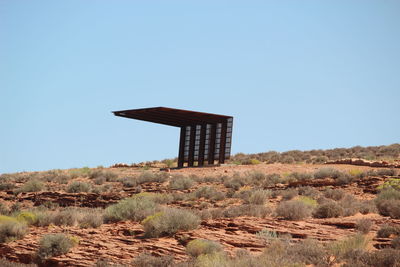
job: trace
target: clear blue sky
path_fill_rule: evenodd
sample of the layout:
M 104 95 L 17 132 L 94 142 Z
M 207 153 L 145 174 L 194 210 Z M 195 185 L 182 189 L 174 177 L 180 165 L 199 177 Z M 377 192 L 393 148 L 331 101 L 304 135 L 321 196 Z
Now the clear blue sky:
M 400 142 L 400 1 L 390 1 L 141 1 L 34 1 L 0 0 L 0 173 L 102 165 L 107 166 L 117 162 L 128 163 L 177 157 L 179 129 L 162 125 L 116 117 L 110 112 L 115 110 L 162 106 L 225 114 L 235 116 L 232 153 L 319 149 L 356 146 L 385 145 Z

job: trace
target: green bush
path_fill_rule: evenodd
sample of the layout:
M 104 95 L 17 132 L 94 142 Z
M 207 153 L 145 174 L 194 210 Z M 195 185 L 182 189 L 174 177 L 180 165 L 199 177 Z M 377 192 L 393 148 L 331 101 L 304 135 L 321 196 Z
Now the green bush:
M 66 191 L 66 192 L 71 193 L 89 192 L 91 189 L 91 185 L 87 183 L 78 181 L 74 181 L 68 185 Z
M 222 251 L 222 248 L 220 244 L 216 242 L 208 240 L 202 239 L 196 239 L 189 242 L 186 248 L 186 252 L 191 256 L 193 257 L 197 257 L 203 254 L 211 254 L 216 253 Z
M 27 227 L 25 223 L 21 223 L 16 220 L 10 219 L 12 220 L 0 222 L 0 243 L 3 243 L 12 241 L 17 239 L 21 239 L 26 235 L 27 231 Z
M 133 177 L 129 176 L 127 177 L 123 177 L 125 178 L 120 179 L 120 181 L 123 185 L 125 187 L 136 187 L 138 184 L 137 179 Z
M 306 218 L 310 216 L 312 212 L 312 208 L 308 205 L 300 201 L 295 200 L 291 200 L 289 201 L 284 201 L 280 202 L 276 209 L 276 212 L 277 216 L 284 218 L 282 219 L 293 220 L 300 220 Z
M 65 254 L 67 254 L 73 246 L 74 244 L 72 240 L 67 236 L 63 234 L 59 233 L 57 234 L 48 234 L 43 236 L 39 241 L 38 256 L 43 259 L 49 258 L 55 256 L 59 256 Z
M 169 208 L 163 211 L 147 217 L 146 219 L 142 221 L 145 231 L 145 235 L 148 237 L 159 237 L 165 235 L 169 236 L 175 233 L 180 230 L 186 231 L 190 230 L 195 229 L 199 226 L 200 222 L 200 218 L 196 215 L 189 211 L 185 210 Z
M 105 209 L 104 216 L 104 221 L 108 223 L 109 222 L 116 222 L 124 220 L 129 220 L 140 221 L 147 217 L 155 212 L 157 208 L 157 204 L 153 201 L 146 198 L 129 198 L 120 201 L 116 204 L 111 205 Z
M 330 245 L 330 251 L 337 257 L 342 258 L 346 256 L 350 251 L 355 250 L 362 250 L 366 247 L 368 242 L 366 238 L 361 234 L 357 234 L 355 235 L 350 237 L 343 240 L 340 240 L 335 242 Z

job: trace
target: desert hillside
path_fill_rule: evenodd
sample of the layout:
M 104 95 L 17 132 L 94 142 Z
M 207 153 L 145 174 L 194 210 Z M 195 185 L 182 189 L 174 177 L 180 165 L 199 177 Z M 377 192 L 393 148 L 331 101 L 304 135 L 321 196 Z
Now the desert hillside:
M 226 165 L 195 168 L 174 169 L 174 160 L 157 161 L 138 164 L 117 164 L 112 167 L 85 168 L 4 174 L 0 176 L 0 266 L 258 266 L 400 266 L 400 145 L 378 147 L 307 151 L 271 152 L 248 155 L 236 154 Z

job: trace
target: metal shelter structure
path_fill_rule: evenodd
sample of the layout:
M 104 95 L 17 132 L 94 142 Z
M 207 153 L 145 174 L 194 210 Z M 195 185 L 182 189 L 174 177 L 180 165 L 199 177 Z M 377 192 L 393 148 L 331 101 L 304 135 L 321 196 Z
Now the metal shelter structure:
M 180 136 L 178 160 L 178 169 L 185 166 L 192 167 L 197 161 L 197 166 L 213 165 L 216 159 L 221 164 L 230 157 L 232 135 L 233 117 L 229 116 L 207 113 L 177 109 L 162 107 L 155 107 L 151 108 L 135 109 L 130 110 L 114 111 L 113 113 L 117 116 L 163 124 L 176 127 L 180 127 Z

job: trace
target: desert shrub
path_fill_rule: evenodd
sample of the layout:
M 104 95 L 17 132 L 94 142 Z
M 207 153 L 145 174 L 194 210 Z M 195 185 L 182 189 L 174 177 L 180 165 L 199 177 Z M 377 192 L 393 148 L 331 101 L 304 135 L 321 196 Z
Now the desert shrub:
M 366 234 L 370 232 L 371 228 L 373 225 L 373 221 L 369 219 L 361 219 L 357 221 L 356 227 L 357 231 L 362 232 L 360 233 Z
M 243 177 L 238 176 L 234 176 L 234 177 L 227 179 L 224 181 L 224 185 L 225 187 L 234 189 L 235 191 L 242 187 L 246 183 L 246 179 L 241 178 Z
M 104 220 L 103 217 L 103 210 L 101 209 L 95 209 L 91 210 L 89 209 L 82 212 L 83 213 L 80 219 L 79 220 L 79 224 L 81 228 L 96 228 L 102 225 Z
M 8 207 L 4 204 L 0 202 L 0 215 L 5 215 L 9 214 L 9 211 Z
M 387 249 L 387 248 L 368 253 L 364 253 L 362 257 L 362 262 L 372 267 L 399 267 L 400 258 L 400 254 L 399 252 L 393 249 Z
M 67 209 L 59 210 L 52 214 L 52 216 L 51 220 L 53 224 L 61 226 L 63 225 L 68 226 L 73 226 L 77 224 L 80 216 L 79 211 L 75 208 L 65 208 Z
M 300 196 L 297 200 L 304 203 L 305 204 L 313 208 L 317 206 L 318 204 L 316 200 L 306 196 Z
M 104 212 L 104 220 L 106 223 L 111 222 L 115 222 L 125 220 L 131 220 L 138 221 L 142 220 L 155 212 L 157 208 L 157 204 L 153 201 L 147 198 L 129 198 L 120 201 L 116 204 L 111 205 L 106 208 Z
M 391 244 L 394 249 L 400 249 L 400 236 L 399 236 L 395 238 L 391 241 Z
M 282 183 L 283 181 L 280 174 L 273 173 L 273 174 L 266 175 L 265 179 L 264 180 L 262 185 L 263 187 L 267 187 L 274 186 L 279 183 Z
M 0 185 L 0 191 L 5 191 L 14 189 L 16 187 L 15 184 L 3 182 L 1 182 Z
M 385 224 L 381 226 L 381 227 L 377 232 L 377 237 L 382 238 L 388 238 L 392 235 L 400 235 L 400 226 L 394 226 Z
M 298 195 L 298 192 L 296 188 L 291 188 L 283 190 L 280 192 L 280 196 L 281 195 L 283 200 L 290 200 L 294 198 L 294 197 Z
M 259 190 L 252 191 L 247 203 L 255 205 L 261 205 L 265 204 L 266 200 L 271 196 L 271 191 L 267 190 Z
M 23 211 L 24 212 L 20 212 L 17 214 L 15 216 L 18 221 L 23 222 L 29 224 L 34 224 L 36 221 L 37 220 L 36 216 L 33 212 Z
M 128 177 L 124 177 L 119 180 L 123 185 L 125 187 L 134 187 L 138 185 L 137 179 L 136 178 L 131 176 L 126 176 Z
M 315 240 L 309 239 L 305 240 L 288 247 L 288 251 L 286 253 L 292 258 L 293 262 L 304 263 L 308 265 L 312 264 L 315 266 L 328 265 L 328 254 L 322 245 Z
M 35 264 L 26 264 L 20 263 L 9 261 L 5 259 L 1 259 L 0 257 L 0 266 L 5 267 L 37 267 L 37 265 Z
M 329 201 L 322 204 L 318 205 L 316 209 L 314 210 L 313 215 L 316 218 L 330 218 L 342 216 L 344 211 L 343 209 L 337 202 L 333 201 Z
M 192 187 L 194 183 L 194 181 L 190 178 L 182 176 L 180 176 L 172 178 L 169 184 L 170 189 L 177 190 L 186 190 Z
M 377 212 L 377 209 L 374 202 L 370 200 L 364 200 L 366 201 L 361 201 L 359 204 L 359 209 L 360 213 L 364 214 L 375 213 Z
M 27 232 L 27 227 L 25 223 L 21 223 L 16 220 L 10 219 L 12 220 L 0 222 L 0 243 L 3 243 L 23 238 Z
M 257 186 L 263 185 L 262 184 L 266 177 L 265 173 L 264 173 L 260 171 L 254 171 L 247 173 L 245 177 L 248 179 L 244 179 L 243 177 L 237 176 L 236 179 L 240 179 L 241 185 L 250 184 Z
M 107 182 L 111 182 L 116 180 L 118 176 L 115 172 L 106 170 L 104 170 L 100 168 L 101 169 L 97 169 L 90 171 L 89 177 L 92 179 L 99 178 L 99 177 L 103 177 Z
M 276 209 L 276 212 L 277 216 L 282 217 L 285 219 L 290 220 L 300 220 L 306 218 L 310 216 L 312 212 L 312 208 L 309 206 L 300 201 L 294 200 L 289 200 L 291 201 L 286 201 L 280 202 Z
M 138 267 L 168 267 L 172 266 L 173 262 L 173 257 L 171 256 L 154 256 L 148 253 L 142 253 L 132 260 L 132 264 L 133 266 Z
M 234 192 L 232 196 L 230 197 L 234 198 L 238 198 L 242 199 L 245 203 L 248 203 L 250 197 L 252 193 L 251 187 L 244 186 L 246 187 L 242 187 L 239 191 Z
M 43 182 L 36 180 L 31 180 L 23 184 L 23 186 L 16 190 L 16 193 L 25 192 L 38 192 L 43 190 L 44 186 Z
M 338 179 L 342 174 L 343 173 L 336 169 L 328 167 L 324 167 L 326 168 L 321 168 L 314 172 L 314 176 L 316 179 L 331 178 Z
M 216 242 L 208 240 L 202 239 L 196 239 L 189 242 L 186 247 L 186 251 L 189 255 L 193 257 L 197 257 L 203 254 L 211 254 L 219 252 L 223 249 L 222 248 L 220 244 Z
M 241 163 L 244 165 L 256 165 L 261 163 L 259 160 L 255 159 L 245 159 L 247 160 L 243 160 Z
M 298 194 L 304 196 L 310 197 L 314 199 L 318 198 L 318 197 L 320 194 L 320 192 L 316 189 L 313 187 L 309 186 L 305 186 L 303 187 L 299 187 L 298 190 Z
M 305 173 L 293 172 L 288 175 L 288 179 L 291 180 L 297 181 L 310 180 L 314 178 L 312 173 Z
M 143 227 L 144 225 L 145 235 L 149 237 L 157 237 L 165 235 L 169 236 L 175 233 L 180 230 L 188 231 L 189 230 L 195 229 L 199 226 L 200 222 L 200 218 L 196 215 L 191 212 L 186 210 L 169 208 L 163 211 L 147 217 L 142 222 Z
M 350 251 L 355 250 L 364 250 L 367 244 L 368 243 L 366 238 L 361 234 L 357 234 L 355 235 L 350 237 L 343 240 L 340 240 L 335 242 L 330 245 L 330 251 L 337 257 L 342 258 L 346 256 Z
M 203 254 L 196 258 L 196 259 L 193 263 L 189 263 L 188 266 L 205 267 L 213 267 L 211 266 L 218 267 L 227 267 L 231 264 L 229 260 L 224 253 L 214 253 L 212 254 Z
M 138 182 L 139 184 L 156 182 L 159 183 L 165 182 L 167 180 L 168 176 L 168 174 L 166 173 L 153 173 L 149 171 L 145 171 L 141 173 L 138 178 Z
M 295 161 L 294 157 L 290 156 L 283 156 L 281 160 L 282 163 L 286 164 L 290 164 L 295 163 Z
M 54 213 L 47 211 L 35 211 L 35 214 L 36 220 L 34 223 L 35 226 L 47 226 L 53 223 Z
M 42 236 L 42 237 L 39 242 L 38 255 L 39 257 L 44 259 L 65 254 L 67 254 L 74 244 L 72 240 L 67 236 L 63 234 L 59 233 L 57 234 L 49 234 Z
M 106 178 L 102 176 L 99 177 L 95 178 L 94 177 L 93 182 L 97 185 L 101 185 L 105 183 L 106 182 Z
M 379 190 L 392 189 L 394 189 L 400 191 L 400 179 L 393 179 L 386 180 L 384 184 L 378 187 Z
M 392 216 L 396 217 L 397 211 L 396 213 L 398 206 L 399 208 L 400 200 L 400 191 L 396 190 L 392 188 L 387 188 L 389 189 L 385 189 L 380 192 L 375 200 L 375 203 L 380 214 L 384 216 Z
M 71 169 L 69 170 L 69 174 L 72 180 L 73 179 L 80 177 L 85 178 L 83 177 L 88 177 L 91 173 L 91 169 L 88 167 L 83 167 L 81 168 L 77 168 Z
M 141 192 L 131 197 L 134 199 L 147 199 L 156 203 L 161 204 L 166 204 L 171 202 L 174 201 L 174 196 L 171 194 L 161 193 L 157 193 Z
M 324 191 L 324 196 L 327 198 L 332 199 L 337 201 L 342 199 L 345 195 L 346 194 L 344 190 L 340 189 L 331 189 L 329 188 Z
M 72 181 L 67 187 L 65 192 L 72 193 L 89 192 L 91 189 L 91 185 L 87 183 L 78 181 Z
M 360 203 L 353 195 L 347 194 L 338 202 L 343 209 L 343 216 L 352 216 L 356 214 L 359 211 L 360 207 Z
M 194 193 L 197 198 L 204 198 L 214 200 L 216 201 L 221 200 L 225 198 L 225 194 L 223 192 L 217 191 L 214 187 L 204 186 L 199 188 L 194 192 Z
M 376 172 L 377 175 L 380 176 L 392 176 L 396 175 L 396 170 L 394 169 L 378 169 Z
M 232 206 L 222 210 L 213 210 L 211 213 L 211 217 L 215 219 L 215 218 L 224 217 L 232 218 L 242 216 L 246 216 L 264 218 L 271 213 L 271 209 L 270 208 L 263 205 L 240 205 L 238 206 Z

